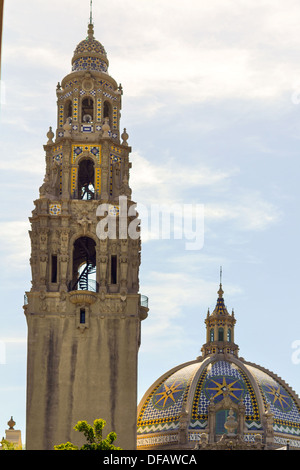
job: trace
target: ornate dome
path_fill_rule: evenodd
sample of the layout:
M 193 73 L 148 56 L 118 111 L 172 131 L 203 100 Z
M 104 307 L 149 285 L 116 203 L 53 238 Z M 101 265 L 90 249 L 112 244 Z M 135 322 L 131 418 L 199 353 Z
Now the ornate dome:
M 87 38 L 81 41 L 77 46 L 74 52 L 72 60 L 72 71 L 86 71 L 90 70 L 92 71 L 107 72 L 109 63 L 108 61 L 106 52 L 102 44 L 94 38 L 94 33 L 93 24 L 90 23 L 88 27 L 88 34 Z
M 141 400 L 138 411 L 137 434 L 137 449 L 163 449 L 224 448 L 260 448 L 271 449 L 281 447 L 289 442 L 290 446 L 300 448 L 300 400 L 293 390 L 280 378 L 268 370 L 237 357 L 235 347 L 230 351 L 230 341 L 213 341 L 216 352 L 208 352 L 208 342 L 202 350 L 203 356 L 193 361 L 177 366 L 159 378 L 149 389 Z M 226 327 L 227 319 L 232 329 L 232 316 L 222 310 L 223 319 L 222 328 Z M 229 432 L 229 420 L 233 421 L 233 426 Z M 220 291 L 217 305 L 221 303 Z M 216 310 L 210 317 L 217 315 Z

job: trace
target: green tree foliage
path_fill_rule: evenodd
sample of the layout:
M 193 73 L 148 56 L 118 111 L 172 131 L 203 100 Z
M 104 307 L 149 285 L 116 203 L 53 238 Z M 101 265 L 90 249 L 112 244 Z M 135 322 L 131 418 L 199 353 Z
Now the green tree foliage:
M 74 429 L 82 433 L 85 437 L 87 441 L 81 448 L 69 442 L 63 444 L 55 445 L 54 448 L 56 450 L 121 450 L 121 448 L 114 446 L 113 443 L 116 440 L 117 436 L 115 432 L 110 432 L 104 440 L 102 437 L 102 433 L 103 429 L 106 424 L 105 420 L 101 419 L 96 419 L 93 424 L 93 426 L 87 423 L 87 421 L 79 421 L 74 427 Z
M 3 447 L 0 447 L 0 450 L 22 450 L 21 447 L 3 438 L 0 442 L 0 445 Z

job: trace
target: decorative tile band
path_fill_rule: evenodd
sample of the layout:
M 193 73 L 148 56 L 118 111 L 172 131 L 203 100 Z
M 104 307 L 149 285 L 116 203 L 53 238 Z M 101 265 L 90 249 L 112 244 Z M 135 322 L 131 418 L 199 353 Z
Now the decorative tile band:
M 116 153 L 121 154 L 122 151 L 121 148 L 114 145 L 111 146 L 111 151 L 112 153 Z
M 99 164 L 101 163 L 101 147 L 100 145 L 94 146 L 96 145 L 73 145 L 72 148 L 72 152 L 71 163 L 74 164 L 79 156 L 81 156 L 83 152 L 88 152 L 94 156 Z
M 108 99 L 115 101 L 118 99 L 117 97 L 110 94 L 104 91 L 103 90 L 103 94 L 106 98 L 110 98 Z
M 165 444 L 169 444 L 178 442 L 178 435 L 176 434 L 168 434 L 164 435 L 160 435 L 158 436 L 148 437 L 138 438 L 137 443 L 137 447 L 141 447 L 141 446 L 145 447 L 150 446 Z
M 100 168 L 96 168 L 95 171 L 95 192 L 99 194 L 100 194 L 101 190 L 101 170 Z
M 61 143 L 60 145 L 54 147 L 53 150 L 53 154 L 55 154 L 61 152 L 63 147 Z
M 113 129 L 117 129 L 118 119 L 118 113 L 116 105 L 114 108 L 113 106 Z
M 98 98 L 97 101 L 97 105 L 96 118 L 97 122 L 101 122 L 102 116 L 102 102 L 101 98 Z
M 65 106 L 61 105 L 59 107 L 59 127 L 61 128 L 63 127 L 64 111 L 64 107 Z
M 78 99 L 79 98 L 75 97 L 73 99 L 73 121 L 78 121 Z
M 62 165 L 60 166 L 59 177 L 59 192 L 61 196 L 62 194 Z
M 89 56 L 90 57 L 82 57 L 74 61 L 72 69 L 72 71 L 88 70 L 92 70 L 104 72 L 107 72 L 107 64 L 102 60 L 98 58 Z
M 73 194 L 74 193 L 76 188 L 77 172 L 77 168 L 72 168 L 71 171 L 71 194 Z

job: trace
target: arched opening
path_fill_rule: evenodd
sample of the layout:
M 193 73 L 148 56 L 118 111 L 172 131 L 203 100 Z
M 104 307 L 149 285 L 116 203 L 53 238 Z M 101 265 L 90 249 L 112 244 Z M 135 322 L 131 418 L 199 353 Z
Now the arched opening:
M 218 341 L 224 341 L 224 330 L 222 327 L 218 329 Z
M 89 97 L 90 98 L 84 98 L 82 101 L 82 108 L 81 110 L 82 122 L 87 123 L 93 122 L 94 118 L 94 103 L 93 99 Z
M 73 101 L 69 100 L 65 103 L 65 121 L 70 118 L 72 118 L 72 102 Z
M 228 328 L 227 333 L 227 341 L 230 342 L 231 342 L 231 330 L 232 329 Z
M 88 290 L 94 292 L 98 292 L 98 285 L 96 281 L 96 244 L 94 240 L 88 237 L 81 237 L 76 240 L 74 244 L 73 255 L 73 273 L 72 280 L 69 287 L 69 290 Z
M 104 102 L 103 111 L 103 117 L 105 118 L 109 118 L 110 121 L 111 117 L 111 106 L 109 102 L 107 101 Z
M 211 342 L 214 341 L 214 329 L 211 329 L 210 332 L 210 340 Z
M 84 159 L 80 161 L 78 171 L 78 199 L 89 200 L 94 199 L 95 195 L 95 179 L 94 162 L 90 159 Z

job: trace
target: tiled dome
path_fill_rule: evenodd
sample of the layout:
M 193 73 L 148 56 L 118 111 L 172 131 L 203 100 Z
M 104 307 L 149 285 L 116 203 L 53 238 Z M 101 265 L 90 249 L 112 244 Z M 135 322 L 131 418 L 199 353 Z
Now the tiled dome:
M 94 38 L 93 24 L 89 24 L 88 30 L 88 34 L 87 38 L 81 41 L 77 46 L 74 52 L 72 63 L 72 71 L 85 71 L 89 70 L 94 71 L 107 72 L 108 66 L 108 61 L 106 52 L 102 44 Z
M 228 445 L 235 445 L 237 449 L 258 448 L 274 449 L 287 445 L 300 449 L 300 400 L 294 391 L 280 378 L 268 370 L 246 361 L 238 356 L 238 347 L 234 341 L 234 326 L 236 321 L 234 314 L 229 314 L 224 303 L 222 285 L 220 285 L 216 307 L 212 313 L 208 313 L 205 321 L 207 332 L 207 342 L 202 348 L 202 356 L 193 361 L 177 366 L 162 376 L 151 386 L 142 399 L 138 408 L 137 433 L 137 449 L 192 449 L 202 446 L 213 449 Z M 234 432 L 227 429 L 234 424 Z
M 183 448 L 193 448 L 208 425 L 209 406 L 212 402 L 216 406 L 228 397 L 233 407 L 243 406 L 245 419 L 244 441 L 254 440 L 255 434 L 263 434 L 265 429 L 265 413 L 273 414 L 274 447 L 280 447 L 289 439 L 290 445 L 300 448 L 300 404 L 299 399 L 293 391 L 279 378 L 269 371 L 265 370 L 258 366 L 234 357 L 230 360 L 224 357 L 213 355 L 205 360 L 200 359 L 177 367 L 166 373 L 152 385 L 141 401 L 139 407 L 137 429 L 137 449 L 145 449 L 166 448 L 171 447 L 180 448 L 180 430 L 185 419 L 187 429 L 188 441 Z

